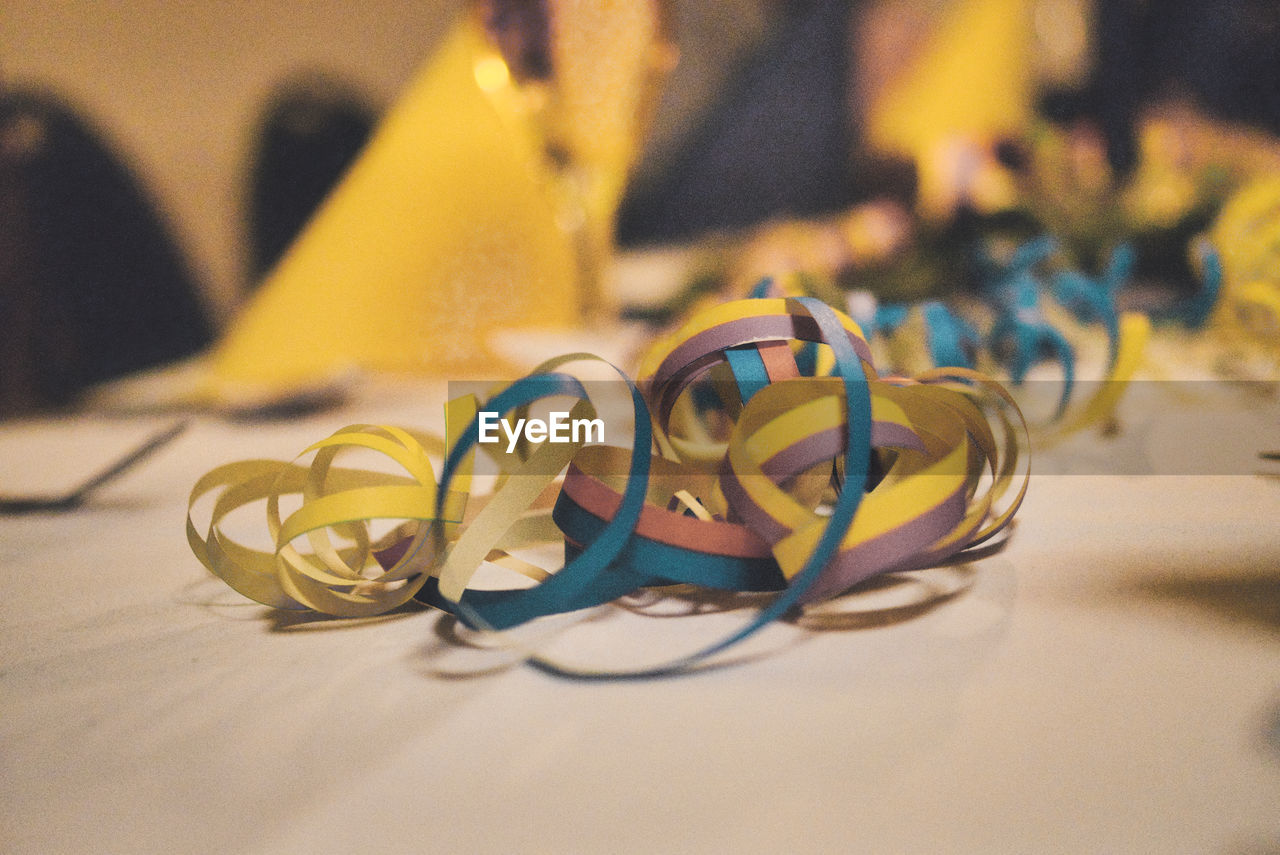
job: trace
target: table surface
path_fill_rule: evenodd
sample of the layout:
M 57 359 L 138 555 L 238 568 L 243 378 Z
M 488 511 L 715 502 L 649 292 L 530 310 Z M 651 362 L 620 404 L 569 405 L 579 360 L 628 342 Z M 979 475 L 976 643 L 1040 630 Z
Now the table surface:
M 372 384 L 341 409 L 286 421 L 252 423 L 202 415 L 171 445 L 73 512 L 0 517 L 0 770 L 0 848 L 9 853 L 192 852 L 1059 852 L 1280 853 L 1280 467 L 1256 455 L 1280 447 L 1280 397 L 1260 385 L 1147 383 L 1126 398 L 1118 438 L 1083 437 L 1037 457 L 1030 491 L 1008 549 L 976 564 L 904 577 L 849 596 L 839 628 L 777 623 L 729 654 L 730 664 L 688 677 L 637 683 L 571 683 L 458 646 L 443 615 L 426 609 L 367 621 L 299 621 L 244 600 L 204 572 L 182 534 L 187 493 L 200 474 L 221 463 L 251 457 L 284 459 L 349 421 L 437 425 L 444 387 Z M 0 486 L 71 484 L 167 420 L 90 414 L 54 423 L 0 425 Z M 564 655 L 609 664 L 686 652 L 746 622 L 747 610 L 658 618 L 609 606 L 547 642 Z

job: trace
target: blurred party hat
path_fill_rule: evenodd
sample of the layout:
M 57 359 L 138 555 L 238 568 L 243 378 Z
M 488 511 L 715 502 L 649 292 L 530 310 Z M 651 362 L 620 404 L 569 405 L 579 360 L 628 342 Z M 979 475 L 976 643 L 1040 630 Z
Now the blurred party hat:
M 656 7 L 648 3 L 618 7 L 647 9 L 646 15 L 585 15 L 590 5 L 565 1 L 549 5 L 550 85 L 539 87 L 517 77 L 525 70 L 501 51 L 504 36 L 493 27 L 505 4 L 491 3 L 462 17 L 383 120 L 362 154 L 271 273 L 211 356 L 209 393 L 216 399 L 268 398 L 333 379 L 353 368 L 437 376 L 498 375 L 503 367 L 487 343 L 495 331 L 534 327 L 563 327 L 579 322 L 592 297 L 583 287 L 584 252 L 599 253 L 600 220 L 610 222 L 631 155 L 651 43 L 658 30 Z
M 922 201 L 928 209 L 931 197 L 946 192 L 933 185 L 946 178 L 936 174 L 940 152 L 958 140 L 983 142 L 1027 127 L 1033 114 L 1034 84 L 1032 66 L 1033 33 L 1030 0 L 957 0 L 941 13 L 931 35 L 912 63 L 892 80 L 871 104 L 868 119 L 868 139 L 878 150 L 912 156 L 918 165 Z

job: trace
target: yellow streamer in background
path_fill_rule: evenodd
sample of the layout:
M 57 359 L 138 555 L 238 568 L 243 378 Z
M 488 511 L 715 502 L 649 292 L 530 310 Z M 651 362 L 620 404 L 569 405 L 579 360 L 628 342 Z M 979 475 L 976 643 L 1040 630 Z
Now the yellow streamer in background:
M 1227 201 L 1212 228 L 1211 239 L 1220 254 L 1223 268 L 1223 291 L 1212 320 L 1215 325 L 1238 343 L 1248 340 L 1270 351 L 1273 357 L 1280 356 L 1280 176 L 1269 175 L 1250 182 Z

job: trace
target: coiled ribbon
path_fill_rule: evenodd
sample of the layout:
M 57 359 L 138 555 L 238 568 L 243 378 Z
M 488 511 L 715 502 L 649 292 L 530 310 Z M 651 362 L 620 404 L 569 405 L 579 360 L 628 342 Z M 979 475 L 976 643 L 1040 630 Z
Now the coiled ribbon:
M 479 406 L 473 397 L 449 402 L 443 443 L 393 426 L 352 426 L 308 448 L 311 464 L 247 461 L 216 468 L 193 486 L 188 510 L 187 535 L 197 559 L 240 593 L 275 608 L 304 608 L 339 616 L 371 616 L 416 600 L 442 608 L 479 630 L 505 630 L 539 617 L 597 606 L 642 589 L 692 585 L 722 591 L 777 592 L 748 624 L 715 644 L 662 665 L 630 671 L 583 670 L 531 654 L 527 661 L 546 671 L 581 678 L 646 678 L 686 671 L 797 607 L 841 594 L 871 576 L 979 556 L 1007 529 L 1027 490 L 1026 424 L 1007 390 L 970 368 L 939 368 L 912 379 L 879 377 L 861 329 L 847 316 L 812 297 L 739 300 L 709 308 L 654 345 L 642 364 L 638 383 L 614 367 L 630 395 L 635 425 L 631 447 L 548 442 L 513 452 L 493 493 L 482 500 L 468 495 L 482 409 L 512 418 L 543 401 L 574 399 L 573 418 L 591 418 L 597 411 L 586 386 L 563 368 L 592 356 L 574 353 L 545 364 Z M 228 535 L 226 519 L 234 510 L 265 500 L 271 551 L 246 548 Z M 557 571 L 533 566 L 506 551 L 553 534 L 564 542 L 566 561 Z M 485 560 L 516 571 L 535 584 L 497 590 L 472 587 L 473 575 Z M 397 465 L 394 474 L 338 468 L 335 457 L 351 447 L 384 455 Z M 211 519 L 203 534 L 194 521 L 194 508 L 213 496 Z M 537 505 L 564 470 L 550 515 Z M 816 350 L 817 377 L 802 371 L 804 349 Z M 299 509 L 281 516 L 280 496 L 298 494 Z M 401 521 L 379 539 L 370 532 L 376 521 Z M 429 460 L 432 452 L 444 458 L 438 482 Z

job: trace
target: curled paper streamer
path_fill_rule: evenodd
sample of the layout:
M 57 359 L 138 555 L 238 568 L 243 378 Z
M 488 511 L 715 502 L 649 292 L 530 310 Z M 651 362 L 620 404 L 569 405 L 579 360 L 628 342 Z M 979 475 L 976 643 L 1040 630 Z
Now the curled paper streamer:
M 437 555 L 454 527 L 443 522 L 460 520 L 467 498 L 462 488 L 441 497 L 426 449 L 441 443 L 394 426 L 352 425 L 306 448 L 301 456 L 315 454 L 310 466 L 266 460 L 243 461 L 217 467 L 196 482 L 189 497 L 187 540 L 199 561 L 242 595 L 278 609 L 304 609 L 351 617 L 380 614 L 407 603 L 427 581 L 421 564 Z M 223 523 L 235 510 L 266 500 L 266 523 L 274 548 L 269 551 L 244 546 L 225 534 Z M 338 453 L 360 448 L 384 455 L 403 469 L 404 475 L 333 467 Z M 374 544 L 369 534 L 368 522 L 383 519 L 417 520 L 406 540 L 391 544 Z M 451 403 L 448 419 L 453 438 L 474 411 L 474 399 Z M 209 524 L 203 535 L 193 521 L 192 510 L 205 496 L 216 496 Z M 279 499 L 292 493 L 302 497 L 302 507 L 282 518 Z M 351 544 L 335 547 L 330 531 Z M 304 537 L 312 551 L 302 552 L 295 543 Z M 378 564 L 394 551 L 396 558 L 386 566 Z M 456 486 L 465 488 L 465 476 Z
M 1226 203 L 1212 229 L 1212 241 L 1221 256 L 1222 296 L 1215 317 L 1219 328 L 1237 339 L 1250 339 L 1280 355 L 1280 178 L 1271 176 L 1253 181 L 1240 190 Z
M 592 417 L 597 410 L 586 385 L 562 369 L 592 356 L 576 353 L 551 361 L 483 403 L 452 402 L 439 482 L 434 482 L 423 442 L 407 431 L 386 427 L 351 427 L 311 447 L 312 465 L 245 463 L 218 468 L 196 483 L 191 505 L 220 490 L 206 534 L 188 518 L 188 534 L 198 559 L 242 593 L 267 604 L 357 617 L 396 607 L 411 598 L 440 607 L 480 630 L 503 630 L 543 616 L 601 605 L 641 589 L 691 585 L 722 591 L 776 592 L 776 597 L 743 628 L 705 649 L 656 667 L 623 672 L 576 668 L 531 653 L 527 661 L 544 670 L 575 677 L 649 677 L 685 671 L 795 608 L 837 595 L 877 573 L 918 569 L 963 557 L 1007 529 L 1027 490 L 1026 424 L 1005 389 L 969 368 L 938 369 L 914 378 L 880 378 L 858 324 L 816 298 L 745 299 L 712 307 L 655 344 L 643 362 L 638 384 L 616 369 L 630 399 L 634 423 L 631 447 L 547 442 L 509 455 L 498 487 L 461 526 L 457 525 L 480 435 L 478 409 L 512 418 L 537 403 L 574 398 L 574 417 Z M 567 553 L 565 566 L 553 570 L 511 560 L 505 550 L 547 533 L 544 514 L 529 511 L 565 468 L 550 517 Z M 221 520 L 233 509 L 265 498 L 274 552 L 246 550 L 226 537 Z M 333 456 L 348 445 L 379 452 L 396 461 L 405 475 L 336 470 Z M 495 590 L 472 587 L 473 574 L 484 559 L 515 570 L 536 584 Z M 372 520 L 406 520 L 378 543 L 364 527 Z M 821 377 L 803 373 L 796 353 L 814 346 Z M 281 520 L 277 495 L 300 492 L 302 507 Z M 293 544 L 305 538 L 312 550 L 304 556 Z
M 1060 365 L 1063 383 L 1052 418 L 1040 425 L 1040 439 L 1059 438 L 1109 420 L 1142 361 L 1152 324 L 1144 314 L 1116 309 L 1116 293 L 1127 278 L 1133 262 L 1132 250 L 1123 244 L 1116 249 L 1107 268 L 1096 279 L 1075 271 L 1062 271 L 1050 280 L 1035 269 L 1057 249 L 1054 239 L 1042 237 L 1018 247 L 1006 265 L 988 259 L 982 307 L 967 307 L 969 315 L 990 315 L 988 320 L 965 317 L 961 309 L 934 299 L 915 304 L 880 303 L 868 292 L 851 292 L 846 300 L 868 340 L 882 340 L 895 370 L 954 367 L 992 371 L 1001 368 L 1014 388 L 1021 386 L 1034 366 L 1047 361 Z M 1100 325 L 1107 336 L 1109 354 L 1104 379 L 1082 403 L 1078 394 L 1076 350 L 1059 322 Z M 816 279 L 795 273 L 762 279 L 751 291 L 754 297 L 811 295 Z M 803 371 L 810 373 L 820 368 L 809 345 L 796 354 Z M 1050 299 L 1066 310 L 1061 319 L 1051 319 L 1043 304 Z

